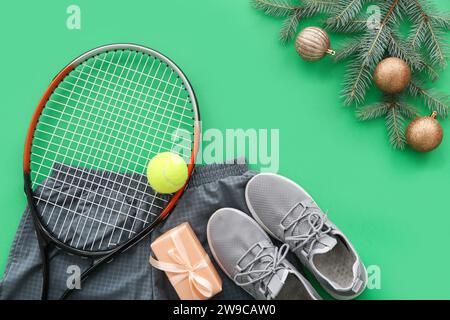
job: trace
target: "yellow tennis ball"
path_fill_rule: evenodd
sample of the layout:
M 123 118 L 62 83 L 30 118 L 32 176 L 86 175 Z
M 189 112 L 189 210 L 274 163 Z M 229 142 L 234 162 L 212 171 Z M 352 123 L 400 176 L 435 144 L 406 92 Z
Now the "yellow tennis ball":
M 165 152 L 157 155 L 149 162 L 147 169 L 147 175 L 149 183 L 156 192 L 164 194 L 169 194 L 174 193 L 182 188 L 187 180 L 188 176 L 188 170 L 187 165 L 183 158 L 176 154 L 171 152 Z

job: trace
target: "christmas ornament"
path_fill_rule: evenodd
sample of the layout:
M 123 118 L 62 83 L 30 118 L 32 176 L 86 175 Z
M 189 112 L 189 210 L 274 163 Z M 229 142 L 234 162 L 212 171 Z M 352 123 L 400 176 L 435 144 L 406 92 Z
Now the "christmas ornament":
M 330 40 L 328 35 L 323 29 L 316 27 L 308 27 L 301 31 L 296 38 L 296 42 L 295 46 L 298 53 L 304 60 L 309 61 L 316 61 L 321 59 L 327 54 L 335 55 L 335 51 L 330 49 Z
M 391 57 L 381 61 L 377 66 L 374 73 L 374 80 L 379 89 L 386 93 L 391 94 L 396 94 L 401 92 L 407 87 L 411 80 L 411 70 L 406 62 L 398 58 Z
M 443 137 L 443 130 L 439 122 L 436 120 L 437 112 L 433 112 L 431 116 L 423 117 L 419 117 L 413 120 L 408 126 L 406 130 L 406 139 L 408 144 L 415 150 L 419 152 L 428 152 L 433 150 L 439 146 L 442 141 Z
M 448 59 L 445 38 L 437 35 L 443 35 L 450 29 L 446 23 L 430 23 L 430 21 L 447 21 L 447 13 L 429 6 L 422 6 L 419 1 L 406 1 L 408 6 L 397 0 L 374 0 L 370 2 L 383 8 L 378 19 L 363 20 L 355 18 L 366 13 L 366 6 L 361 6 L 361 1 L 350 0 L 328 1 L 318 0 L 298 1 L 294 4 L 279 0 L 251 0 L 256 8 L 271 16 L 284 18 L 280 32 L 280 42 L 285 43 L 294 40 L 300 23 L 310 18 L 323 18 L 325 29 L 350 39 L 339 49 L 333 60 L 337 62 L 347 61 L 346 71 L 342 83 L 342 95 L 345 106 L 357 105 L 356 115 L 360 120 L 367 121 L 378 118 L 386 118 L 386 127 L 390 142 L 395 149 L 404 150 L 407 144 L 404 127 L 404 120 L 417 118 L 419 111 L 410 104 L 410 100 L 419 98 L 427 109 L 436 111 L 444 119 L 450 112 L 450 96 L 433 89 L 427 80 L 436 80 L 439 76 L 438 70 L 445 66 Z M 329 38 L 323 30 L 314 27 L 303 30 L 296 39 L 296 50 L 305 60 L 312 61 L 322 58 L 327 52 L 331 53 Z M 367 93 L 375 84 L 386 93 L 377 103 L 365 105 Z M 406 38 L 400 37 L 406 27 L 411 37 Z M 401 20 L 412 21 L 407 26 L 396 22 Z M 402 58 L 390 58 L 379 62 L 382 56 Z M 410 77 L 414 70 L 414 78 Z

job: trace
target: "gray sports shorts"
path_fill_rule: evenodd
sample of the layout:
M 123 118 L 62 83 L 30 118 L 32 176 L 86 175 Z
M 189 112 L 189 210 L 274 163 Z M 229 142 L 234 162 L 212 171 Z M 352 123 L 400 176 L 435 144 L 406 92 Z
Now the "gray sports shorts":
M 70 299 L 137 299 L 141 300 L 158 299 L 178 299 L 177 295 L 163 272 L 153 268 L 149 265 L 150 243 L 165 231 L 184 222 L 189 222 L 206 250 L 211 257 L 206 238 L 206 226 L 209 218 L 217 209 L 225 207 L 231 207 L 247 212 L 244 195 L 244 190 L 247 182 L 255 173 L 248 170 L 247 166 L 240 161 L 235 161 L 228 164 L 221 164 L 197 167 L 185 193 L 170 216 L 150 235 L 133 248 L 124 253 L 92 275 L 82 284 L 82 288 L 71 295 Z M 41 263 L 39 249 L 30 212 L 26 209 L 20 222 L 18 230 L 14 239 L 4 275 L 0 285 L 0 299 L 40 299 L 42 282 Z M 90 265 L 90 260 L 67 254 L 58 249 L 53 249 L 50 253 L 50 284 L 49 299 L 58 299 L 67 287 L 66 282 L 69 276 L 68 266 L 79 266 L 82 270 Z M 251 297 L 224 274 L 216 264 L 223 282 L 223 291 L 213 299 L 250 299 Z

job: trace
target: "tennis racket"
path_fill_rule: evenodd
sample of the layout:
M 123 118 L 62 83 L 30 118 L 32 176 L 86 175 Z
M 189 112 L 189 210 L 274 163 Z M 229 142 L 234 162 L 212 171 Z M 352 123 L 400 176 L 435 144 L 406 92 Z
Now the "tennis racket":
M 92 263 L 81 275 L 81 282 L 102 265 L 136 244 L 150 233 L 171 211 L 183 193 L 184 188 L 173 195 L 162 195 L 153 191 L 146 178 L 146 170 L 149 160 L 160 152 L 174 152 L 183 157 L 188 165 L 189 177 L 193 171 L 200 137 L 199 113 L 194 92 L 186 76 L 173 62 L 159 52 L 141 46 L 129 44 L 115 44 L 97 48 L 77 58 L 60 72 L 51 83 L 37 106 L 29 128 L 24 151 L 24 186 L 30 210 L 35 226 L 41 252 L 43 277 L 42 300 L 48 299 L 49 281 L 49 248 L 54 246 L 68 253 L 91 259 Z M 74 289 L 67 289 L 61 298 L 67 298 Z

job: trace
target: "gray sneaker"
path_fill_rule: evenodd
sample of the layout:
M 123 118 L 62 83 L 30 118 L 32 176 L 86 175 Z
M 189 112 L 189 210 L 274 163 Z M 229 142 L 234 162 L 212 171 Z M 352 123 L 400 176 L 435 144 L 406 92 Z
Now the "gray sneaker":
M 320 297 L 309 283 L 285 258 L 289 250 L 287 244 L 279 248 L 274 246 L 270 238 L 256 222 L 243 212 L 229 208 L 217 210 L 210 218 L 207 227 L 207 235 L 209 246 L 215 259 L 224 272 L 230 278 L 256 299 L 263 300 L 292 300 L 296 299 L 307 300 L 319 300 Z
M 273 237 L 289 245 L 291 250 L 297 255 L 300 260 L 314 275 L 326 291 L 336 299 L 351 299 L 356 297 L 364 291 L 367 281 L 367 274 L 364 266 L 350 242 L 336 226 L 330 222 L 308 193 L 291 180 L 278 175 L 265 173 L 254 176 L 248 183 L 246 189 L 246 199 L 249 210 L 257 222 Z

